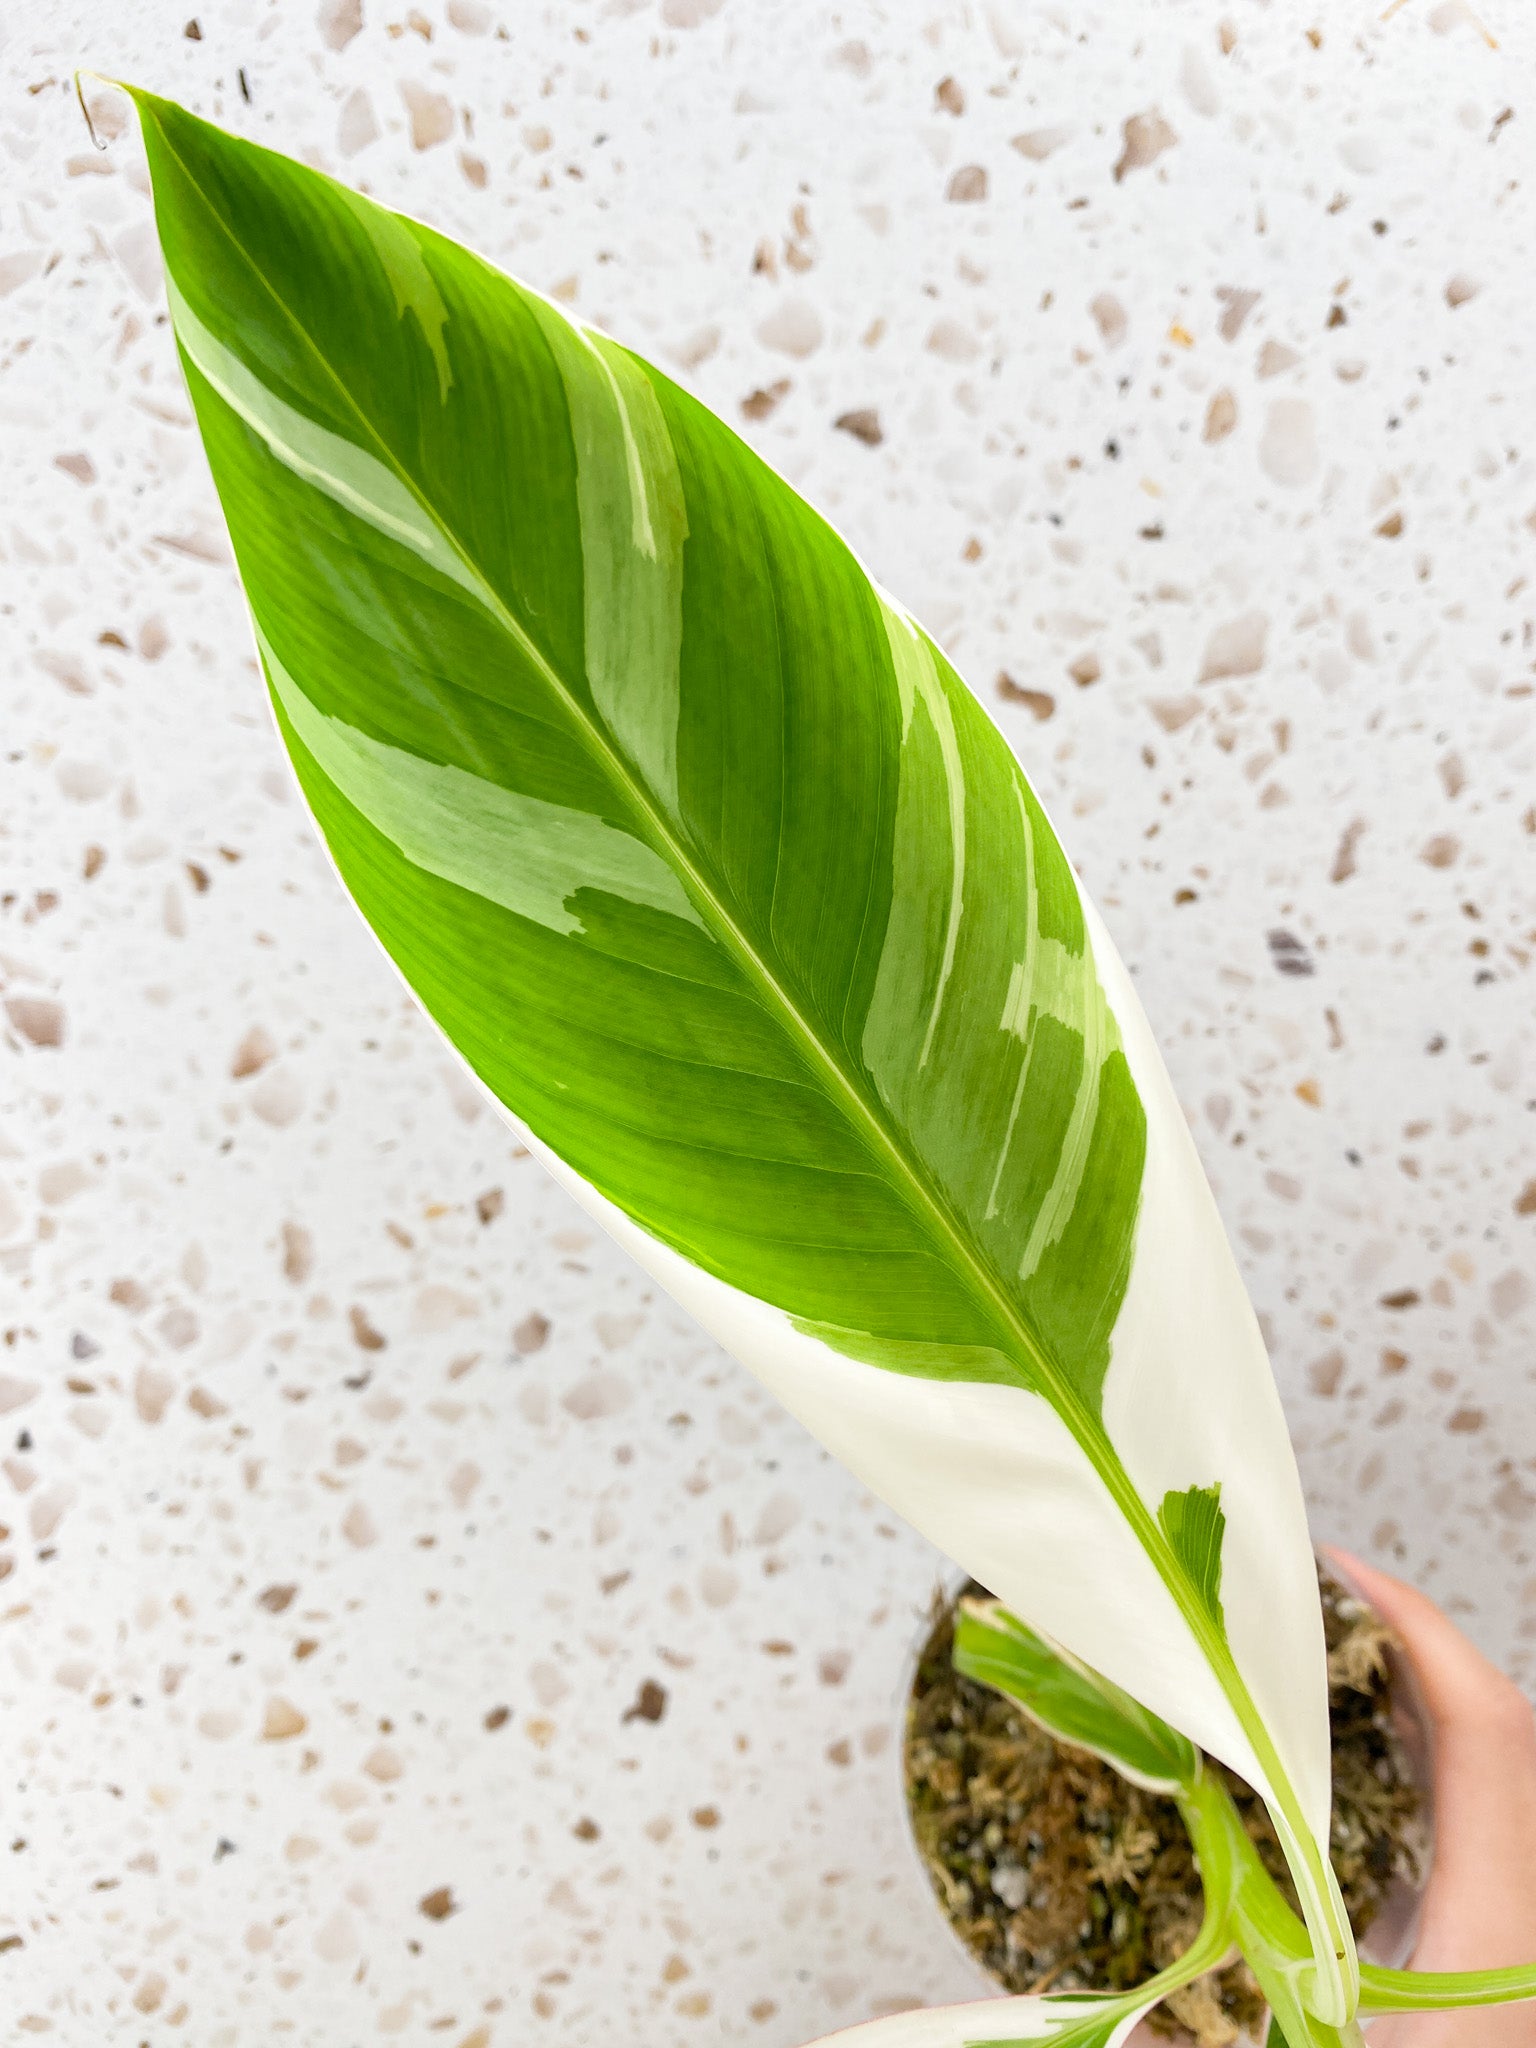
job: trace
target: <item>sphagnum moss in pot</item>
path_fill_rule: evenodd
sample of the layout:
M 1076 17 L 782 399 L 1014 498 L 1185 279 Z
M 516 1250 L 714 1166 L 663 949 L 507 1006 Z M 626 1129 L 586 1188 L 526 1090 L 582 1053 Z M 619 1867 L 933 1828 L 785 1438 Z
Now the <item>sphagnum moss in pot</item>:
M 859 2048 L 948 2048 L 976 2040 L 1113 2048 L 1159 2003 L 1240 1946 L 1290 2048 L 1357 2044 L 1362 2012 L 1536 1994 L 1536 1967 L 1473 1977 L 1400 1977 L 1360 1963 L 1330 1851 L 1327 1654 L 1300 1483 L 1265 1351 L 1179 1104 L 1130 981 L 1020 763 L 932 637 L 872 580 L 835 532 L 720 420 L 636 354 L 424 225 L 137 89 L 173 330 L 247 595 L 278 732 L 343 882 L 405 981 L 553 1176 L 863 1479 L 1021 1618 L 973 1621 L 990 1673 L 1182 1809 L 1201 1861 L 1205 1912 L 1188 1950 L 1133 1993 L 1032 1995 L 876 2023 Z M 1205 1753 L 1237 1772 L 1264 1803 L 1298 1907 L 1292 1911 Z
M 915 1849 L 939 1910 L 983 1980 L 1014 1994 L 1060 1991 L 1125 1992 L 1179 1958 L 1199 1933 L 1204 1897 L 1191 1837 L 1176 1798 L 1131 1781 L 1100 1753 L 1070 1741 L 1006 1690 L 1008 1678 L 1029 1679 L 1017 1662 L 1018 1630 L 998 1631 L 983 1590 L 972 1581 L 938 1593 L 915 1648 L 903 1701 L 900 1761 L 903 1806 Z M 1335 1564 L 1319 1559 L 1318 1579 L 1326 1630 L 1333 1762 L 1332 1854 L 1362 1956 L 1385 1968 L 1400 1968 L 1411 1956 L 1432 1852 L 1431 1728 L 1414 1673 L 1391 1633 Z M 1141 2024 L 1150 2045 L 1162 2037 L 1179 2048 L 1218 2048 L 1262 2038 L 1266 2001 L 1251 1969 L 1238 1957 L 1176 1991 Z M 1268 1874 L 1289 1894 L 1285 1861 L 1261 1801 L 1230 1771 L 1208 1764 L 1225 1785 Z M 1023 1696 L 1039 1699 L 1038 1666 Z

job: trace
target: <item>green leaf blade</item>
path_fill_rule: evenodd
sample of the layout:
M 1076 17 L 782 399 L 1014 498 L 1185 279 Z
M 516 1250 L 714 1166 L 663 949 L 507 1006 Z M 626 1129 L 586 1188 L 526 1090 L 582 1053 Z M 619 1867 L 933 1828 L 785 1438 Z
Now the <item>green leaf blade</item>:
M 1158 1510 L 1158 1519 L 1173 1549 L 1187 1571 L 1201 1604 L 1219 1629 L 1226 1629 L 1221 1601 L 1222 1553 L 1226 1521 L 1221 1505 L 1220 1482 L 1208 1487 L 1194 1487 L 1166 1493 Z

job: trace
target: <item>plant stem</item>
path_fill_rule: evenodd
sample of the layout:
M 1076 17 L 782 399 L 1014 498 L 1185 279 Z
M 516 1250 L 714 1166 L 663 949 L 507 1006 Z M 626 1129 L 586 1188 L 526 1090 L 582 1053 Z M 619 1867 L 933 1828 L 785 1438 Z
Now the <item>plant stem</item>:
M 1362 1964 L 1361 2011 L 1368 2014 L 1492 2005 L 1536 1998 L 1536 1963 L 1505 1968 L 1466 1972 L 1424 1972 L 1384 1969 Z
M 1308 2007 L 1315 1965 L 1309 1935 L 1265 1869 L 1226 1785 L 1205 1762 L 1198 1775 L 1177 1797 L 1194 1848 L 1207 1898 L 1224 1886 L 1230 1903 L 1231 1924 L 1241 1953 L 1255 1973 L 1288 2048 L 1361 2048 L 1362 2038 L 1353 2018 L 1336 2024 L 1322 2020 Z

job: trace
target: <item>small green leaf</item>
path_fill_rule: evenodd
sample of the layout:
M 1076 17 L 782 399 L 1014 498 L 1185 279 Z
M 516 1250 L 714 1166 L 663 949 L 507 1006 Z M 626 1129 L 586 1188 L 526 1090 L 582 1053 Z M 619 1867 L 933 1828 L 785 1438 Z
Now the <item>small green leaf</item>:
M 1200 1771 L 1199 1753 L 1190 1742 L 1111 1682 L 1049 1644 L 996 1602 L 966 1601 L 956 1617 L 953 1662 L 964 1675 L 1004 1692 L 1054 1736 L 1100 1755 L 1134 1783 L 1171 1793 L 1189 1784 Z
M 1193 1486 L 1181 1492 L 1171 1491 L 1164 1495 L 1157 1517 L 1174 1551 L 1187 1571 L 1202 1604 L 1219 1629 L 1226 1629 L 1220 1596 L 1223 1566 L 1222 1551 L 1226 1520 L 1221 1504 L 1221 1486 L 1219 1482 L 1207 1487 Z

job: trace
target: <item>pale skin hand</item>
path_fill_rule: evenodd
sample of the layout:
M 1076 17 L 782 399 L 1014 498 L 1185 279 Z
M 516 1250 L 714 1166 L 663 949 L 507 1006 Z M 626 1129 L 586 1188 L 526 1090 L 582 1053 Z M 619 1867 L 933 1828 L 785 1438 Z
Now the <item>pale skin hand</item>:
M 1339 1562 L 1401 1640 L 1414 1666 L 1435 1726 L 1436 1851 L 1418 1946 L 1410 1965 L 1417 1970 L 1457 1971 L 1513 1965 L 1536 1960 L 1536 1717 L 1522 1691 L 1489 1662 L 1435 1605 L 1420 1592 L 1340 1551 Z M 1368 2048 L 1536 2048 L 1535 2002 L 1505 2007 L 1383 2017 L 1367 2030 Z

